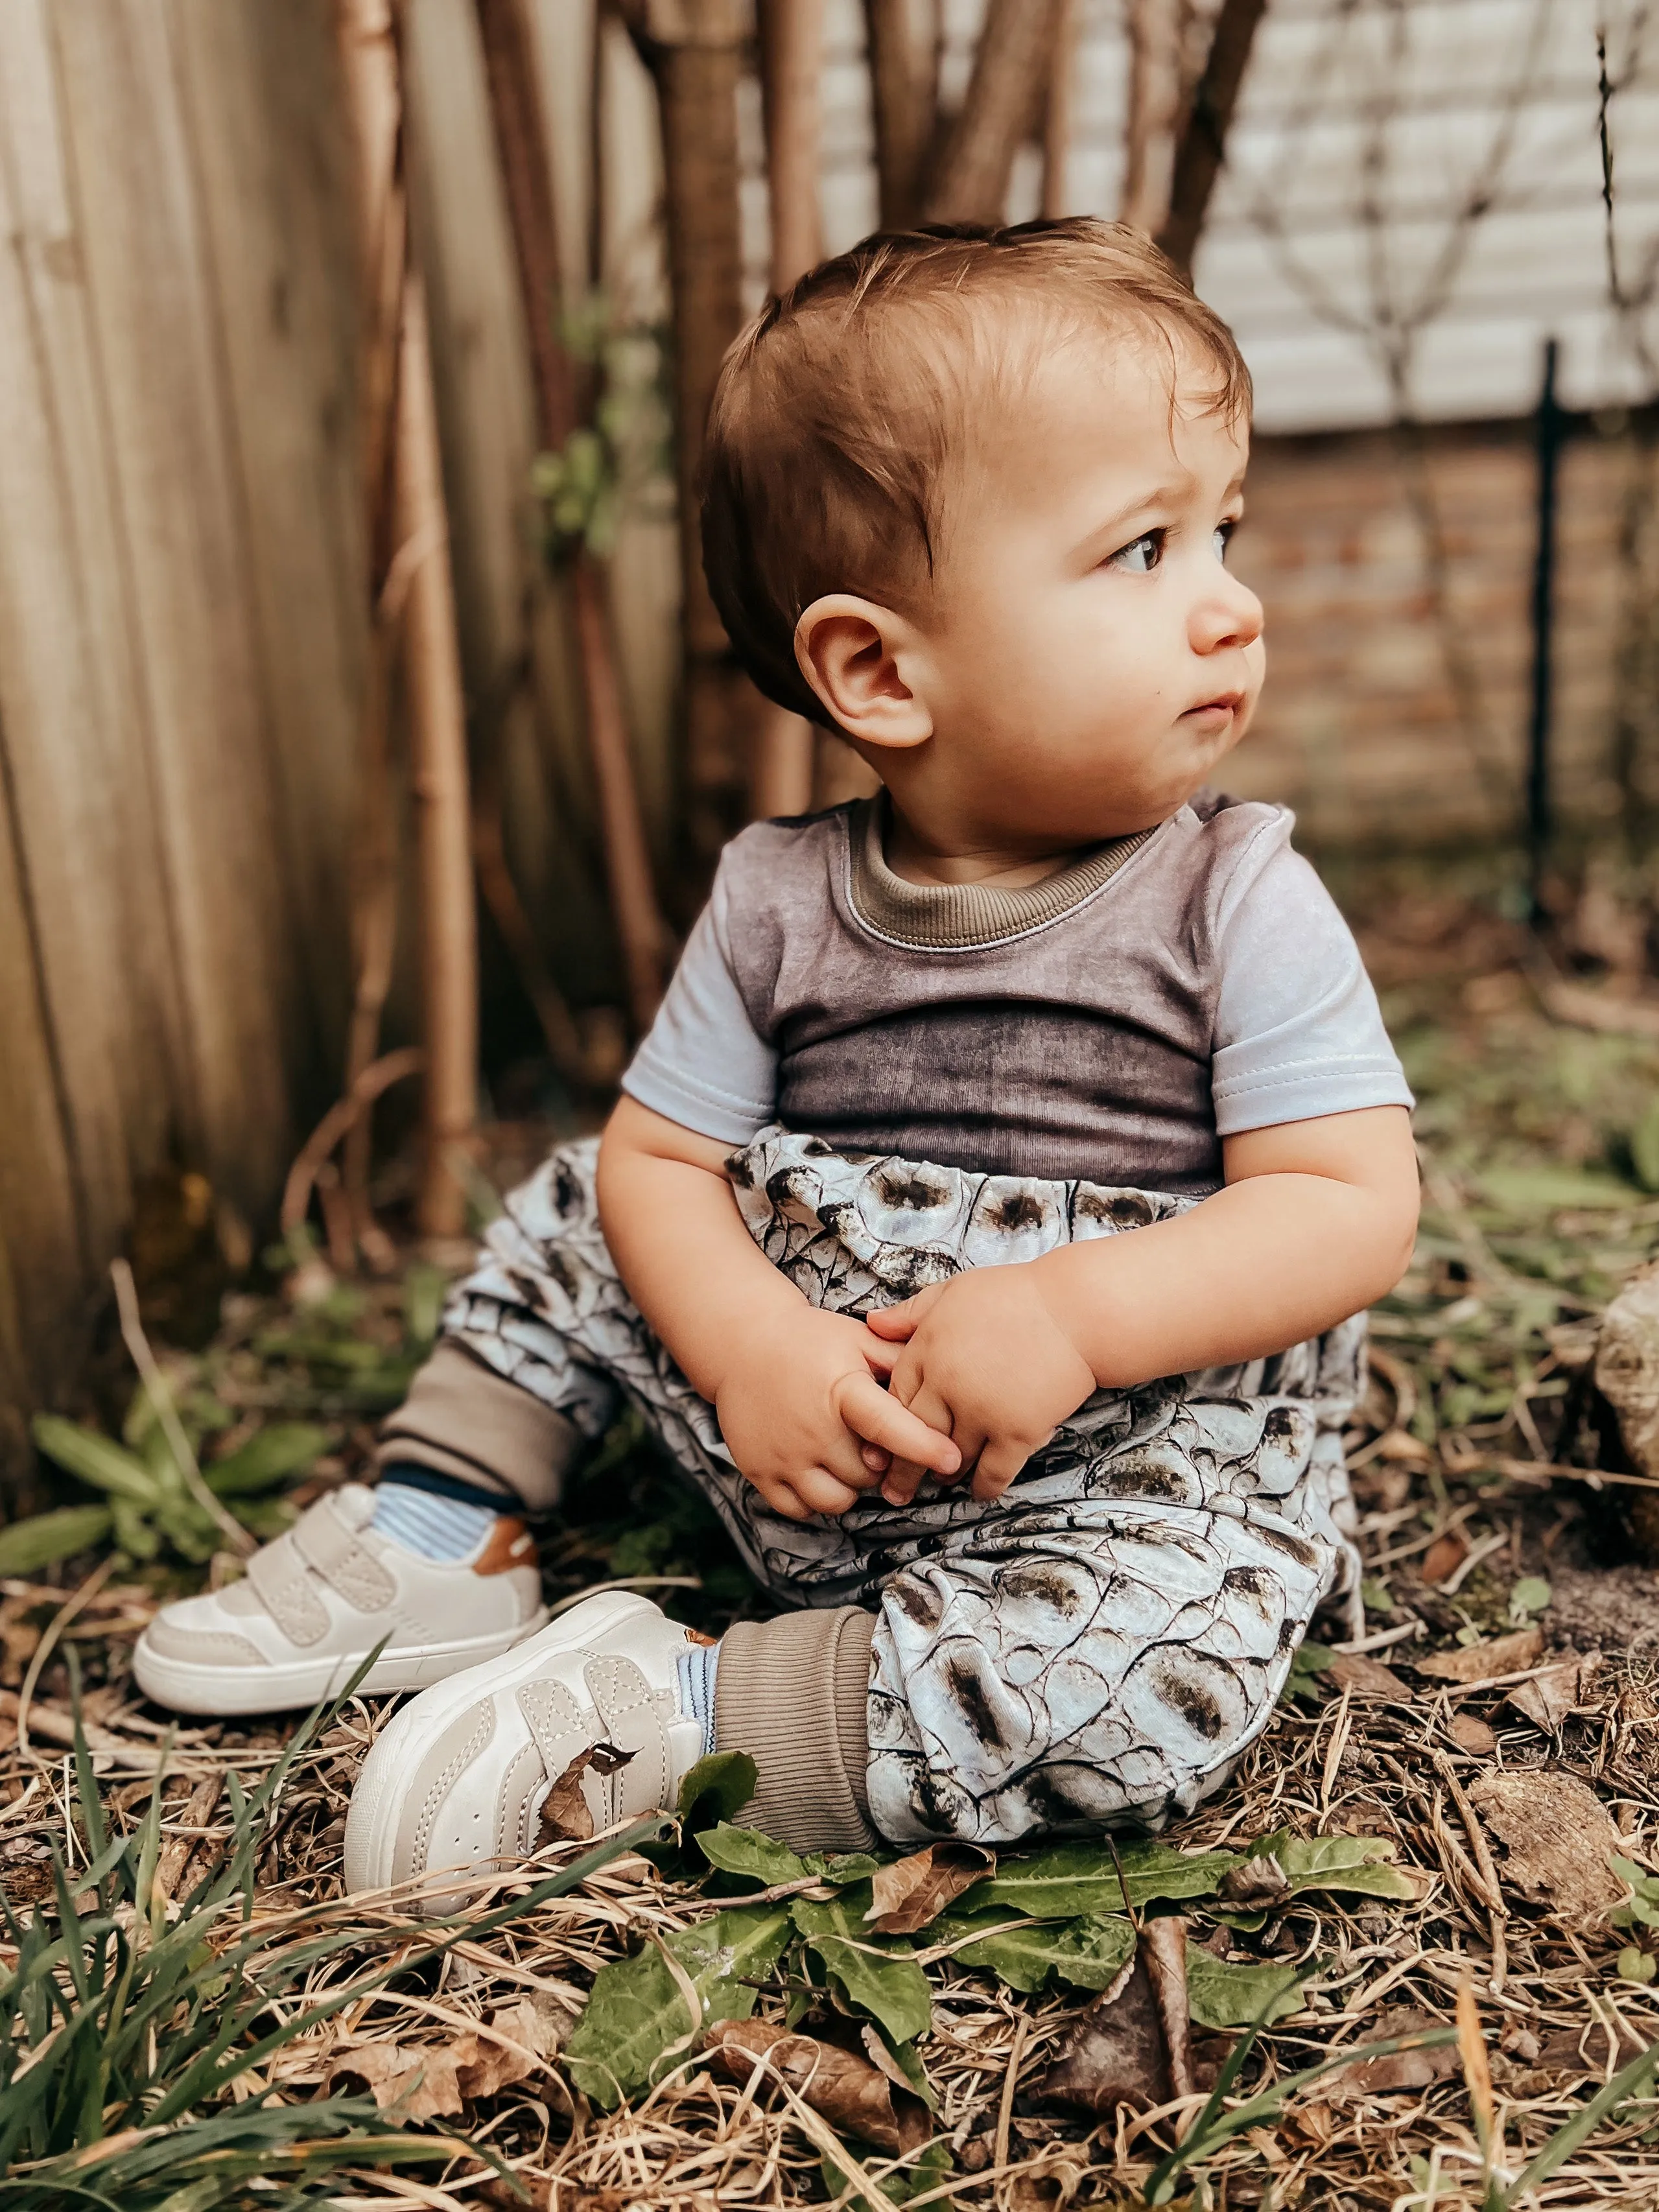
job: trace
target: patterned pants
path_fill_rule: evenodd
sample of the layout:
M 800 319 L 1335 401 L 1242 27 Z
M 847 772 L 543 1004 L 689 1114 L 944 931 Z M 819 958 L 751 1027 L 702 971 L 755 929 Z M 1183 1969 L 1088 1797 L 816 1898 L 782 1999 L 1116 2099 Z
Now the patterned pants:
M 1364 1316 L 1268 1359 L 1094 1394 L 994 1504 L 927 1481 L 908 1508 L 868 1496 L 841 1517 L 795 1522 L 774 1513 L 734 1468 L 714 1415 L 645 1324 L 617 1276 L 599 1225 L 593 1193 L 596 1139 L 562 1146 L 508 1200 L 477 1271 L 453 1293 L 444 1333 L 598 1437 L 629 1401 L 680 1468 L 712 1502 L 755 1575 L 785 1603 L 877 1607 L 868 1723 L 871 1818 L 895 1842 L 944 1837 L 1006 1844 L 1033 1832 L 1167 1824 L 1222 1786 L 1243 1749 L 1267 1723 L 1297 1644 L 1322 1602 L 1355 1598 L 1358 1571 L 1340 1432 L 1362 1382 Z M 859 1316 L 971 1267 L 1029 1261 L 1063 1243 L 1121 1233 L 1182 1211 L 1194 1201 L 1085 1183 L 979 1175 L 886 1157 L 851 1160 L 775 1127 L 733 1158 L 729 1169 L 743 1218 L 759 1248 L 818 1308 Z

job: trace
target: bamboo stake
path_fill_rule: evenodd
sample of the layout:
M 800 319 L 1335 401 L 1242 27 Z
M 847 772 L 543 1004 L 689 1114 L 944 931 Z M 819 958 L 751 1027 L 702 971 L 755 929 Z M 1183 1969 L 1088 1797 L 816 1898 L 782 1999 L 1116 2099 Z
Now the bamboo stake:
M 937 121 L 936 49 L 919 37 L 914 0 L 864 0 L 875 127 L 881 222 L 884 228 L 904 228 L 920 218 L 925 165 Z
M 1014 156 L 1033 129 L 1048 75 L 1056 16 L 1056 0 L 991 0 L 963 102 L 947 139 L 924 199 L 929 221 L 1003 222 Z
M 337 0 L 336 32 L 357 155 L 354 173 L 364 312 L 360 405 L 372 622 L 358 768 L 351 862 L 351 930 L 354 995 L 348 1030 L 343 1088 L 348 1096 L 375 1057 L 395 955 L 397 921 L 397 849 L 390 751 L 391 675 L 401 594 L 392 605 L 386 585 L 393 555 L 393 440 L 404 275 L 407 255 L 407 206 L 401 167 L 401 108 L 397 47 L 388 0 Z M 351 1131 L 345 1147 L 342 1180 L 358 1237 L 374 1234 L 367 1197 L 372 1132 L 366 1116 Z
M 747 797 L 750 731 L 757 714 L 757 695 L 736 666 L 704 575 L 701 558 L 698 482 L 703 432 L 720 362 L 742 320 L 737 111 L 745 26 L 738 0 L 617 0 L 617 8 L 658 87 L 664 157 L 668 261 L 672 298 L 677 464 L 685 666 L 684 732 L 689 840 L 697 855 L 708 860 L 736 823 Z
M 771 287 L 775 295 L 785 293 L 822 255 L 817 167 L 822 129 L 819 88 L 823 40 L 823 0 L 760 0 L 758 19 L 771 222 Z M 757 729 L 750 789 L 750 812 L 758 818 L 803 814 L 811 806 L 816 734 L 809 720 L 769 702 Z
M 397 523 L 401 544 L 418 549 L 409 580 L 404 620 L 420 899 L 420 969 L 427 1072 L 423 1092 L 422 1153 L 416 1212 L 419 1232 L 428 1237 L 459 1237 L 465 1227 L 465 1195 L 448 1162 L 452 1149 L 465 1147 L 475 1127 L 477 1033 L 476 919 L 471 853 L 465 709 L 423 284 L 412 268 L 405 278 L 396 441 Z
M 570 359 L 557 337 L 562 295 L 550 167 L 537 87 L 535 48 L 523 0 L 476 0 L 495 130 L 521 286 L 540 435 L 548 449 L 561 450 L 577 425 L 575 380 Z M 586 550 L 579 548 L 572 568 L 572 601 L 585 698 L 586 719 L 613 911 L 623 958 L 630 1010 L 636 1030 L 647 1028 L 660 997 L 670 937 L 657 902 L 599 574 Z
M 1181 104 L 1180 27 L 1176 0 L 1129 0 L 1127 14 L 1130 65 L 1125 132 L 1125 161 L 1119 219 L 1138 229 L 1156 234 L 1167 216 L 1172 143 Z
M 1075 82 L 1079 21 L 1078 0 L 1056 0 L 1056 18 L 1053 30 L 1048 79 L 1043 118 L 1042 213 L 1048 220 L 1063 218 L 1070 210 L 1069 164 L 1074 131 Z

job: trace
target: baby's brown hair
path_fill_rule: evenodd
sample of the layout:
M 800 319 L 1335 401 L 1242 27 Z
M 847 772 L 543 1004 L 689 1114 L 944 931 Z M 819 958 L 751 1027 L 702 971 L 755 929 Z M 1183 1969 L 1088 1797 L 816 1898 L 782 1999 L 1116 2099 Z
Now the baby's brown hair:
M 769 698 L 820 723 L 828 718 L 797 665 L 793 638 L 799 614 L 826 592 L 850 591 L 902 606 L 936 573 L 944 518 L 942 487 L 969 399 L 994 391 L 1012 364 L 1006 324 L 980 311 L 1012 304 L 1032 311 L 1042 339 L 1062 341 L 1090 325 L 1161 342 L 1170 352 L 1172 400 L 1182 350 L 1194 351 L 1216 380 L 1208 404 L 1232 417 L 1249 413 L 1250 378 L 1231 333 L 1146 236 L 1121 225 L 1074 217 L 1003 228 L 961 224 L 876 234 L 811 271 L 748 325 L 726 354 L 711 407 L 703 458 L 702 548 L 709 587 L 740 662 Z

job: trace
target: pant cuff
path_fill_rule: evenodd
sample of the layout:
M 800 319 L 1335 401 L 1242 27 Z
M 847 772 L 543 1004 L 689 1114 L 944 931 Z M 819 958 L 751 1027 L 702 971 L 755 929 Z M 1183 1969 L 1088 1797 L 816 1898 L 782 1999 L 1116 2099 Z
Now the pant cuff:
M 874 1614 L 857 1607 L 800 1611 L 767 1623 L 736 1623 L 723 1637 L 715 1683 L 715 1733 L 718 1749 L 746 1752 L 755 1759 L 758 1775 L 756 1794 L 738 1819 L 798 1851 L 870 1850 L 882 1841 L 870 1820 L 866 1775 L 868 1760 L 867 1711 Z
M 572 1421 L 452 1340 L 442 1340 L 416 1375 L 407 1399 L 383 1424 L 376 1459 L 377 1469 L 399 1461 L 421 1465 L 495 1491 L 534 1512 L 549 1510 L 558 1503 L 564 1474 L 582 1439 Z

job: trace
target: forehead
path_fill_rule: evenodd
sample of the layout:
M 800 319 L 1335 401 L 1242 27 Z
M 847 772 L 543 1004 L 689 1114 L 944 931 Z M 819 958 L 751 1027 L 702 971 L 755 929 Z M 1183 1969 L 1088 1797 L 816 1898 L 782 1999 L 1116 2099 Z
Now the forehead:
M 967 476 L 1006 495 L 1083 492 L 1086 481 L 1106 477 L 1124 481 L 1126 493 L 1141 476 L 1162 484 L 1190 477 L 1207 485 L 1218 475 L 1224 485 L 1242 471 L 1249 451 L 1249 422 L 1220 405 L 1221 380 L 1217 368 L 1182 332 L 1129 331 L 1071 333 L 1059 342 L 1012 349 L 994 373 L 988 418 L 968 444 L 977 449 Z

